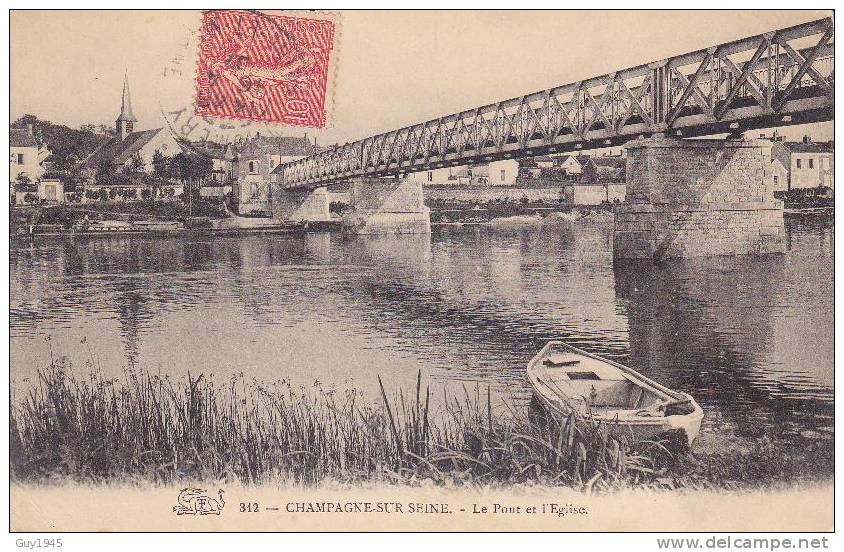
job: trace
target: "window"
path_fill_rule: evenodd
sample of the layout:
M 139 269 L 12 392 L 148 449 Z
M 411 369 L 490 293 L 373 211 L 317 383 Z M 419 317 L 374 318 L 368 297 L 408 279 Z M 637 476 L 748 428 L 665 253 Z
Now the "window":
M 259 196 L 259 184 L 253 182 L 251 185 L 251 198 L 256 200 Z
M 270 167 L 271 171 L 276 165 L 276 162 L 274 158 L 270 158 Z
M 255 162 L 253 161 L 249 161 L 249 173 L 254 173 L 256 172 L 255 167 Z M 799 168 L 799 163 L 798 166 Z
M 506 179 L 506 170 L 501 170 L 500 173 L 500 179 L 503 183 Z
M 810 158 L 809 160 L 808 158 L 808 166 L 810 169 L 814 167 L 814 159 Z
M 17 163 L 21 165 L 24 164 L 24 154 L 17 154 Z
M 433 175 L 432 171 L 428 171 L 427 176 L 427 178 L 428 182 L 432 182 L 433 179 Z
M 773 178 L 773 182 L 776 186 L 778 183 L 778 175 L 774 175 Z
M 796 165 L 797 169 L 801 169 L 802 167 L 802 160 L 798 158 L 797 160 L 796 158 Z

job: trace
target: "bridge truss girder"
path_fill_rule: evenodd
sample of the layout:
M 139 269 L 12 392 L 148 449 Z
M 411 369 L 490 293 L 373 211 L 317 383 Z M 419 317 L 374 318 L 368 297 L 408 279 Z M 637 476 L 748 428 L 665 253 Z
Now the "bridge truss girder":
M 284 165 L 282 183 L 287 188 L 314 187 L 356 177 L 390 176 L 451 166 L 617 145 L 638 137 L 660 132 L 669 132 L 688 137 L 833 119 L 834 95 L 833 21 L 827 18 L 759 35 L 469 110 L 358 140 Z

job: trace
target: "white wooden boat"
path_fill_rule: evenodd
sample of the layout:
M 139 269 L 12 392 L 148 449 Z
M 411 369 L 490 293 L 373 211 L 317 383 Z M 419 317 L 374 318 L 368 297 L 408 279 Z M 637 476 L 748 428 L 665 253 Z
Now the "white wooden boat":
M 574 411 L 577 416 L 589 416 L 605 425 L 610 434 L 633 441 L 653 439 L 660 435 L 678 430 L 683 431 L 690 447 L 698 435 L 704 412 L 690 395 L 672 390 L 625 366 L 578 349 L 561 341 L 550 341 L 527 365 L 527 375 L 539 404 L 557 419 L 564 420 Z

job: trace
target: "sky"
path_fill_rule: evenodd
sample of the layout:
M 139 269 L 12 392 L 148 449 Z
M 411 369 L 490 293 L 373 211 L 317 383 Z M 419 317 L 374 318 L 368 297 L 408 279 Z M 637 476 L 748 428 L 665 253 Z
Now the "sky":
M 814 11 L 598 12 L 440 12 L 353 11 L 339 13 L 340 29 L 335 46 L 334 99 L 329 129 L 275 128 L 276 133 L 316 137 L 320 143 L 346 142 L 444 115 L 775 29 L 828 16 L 827 12 Z M 162 111 L 192 108 L 196 49 L 189 41 L 199 27 L 200 13 L 193 11 L 81 11 L 65 12 L 13 11 L 11 17 L 11 120 L 27 113 L 73 127 L 88 123 L 112 125 L 119 111 L 124 72 L 128 72 L 137 129 L 162 127 Z M 798 138 L 808 132 L 817 140 L 832 139 L 832 123 L 783 129 L 788 138 Z M 184 56 L 182 76 L 162 73 L 179 54 Z

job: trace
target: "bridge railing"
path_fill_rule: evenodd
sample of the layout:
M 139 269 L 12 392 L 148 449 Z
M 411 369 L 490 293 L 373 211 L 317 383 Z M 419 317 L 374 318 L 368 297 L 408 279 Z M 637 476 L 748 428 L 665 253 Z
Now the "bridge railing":
M 501 159 L 616 145 L 642 135 L 670 131 L 689 136 L 831 119 L 834 102 L 833 20 L 821 19 L 619 71 L 434 119 L 353 142 L 283 165 L 282 183 L 287 187 L 312 187 L 354 177 L 384 176 Z

